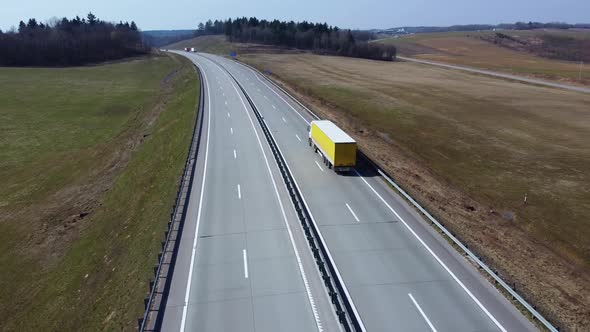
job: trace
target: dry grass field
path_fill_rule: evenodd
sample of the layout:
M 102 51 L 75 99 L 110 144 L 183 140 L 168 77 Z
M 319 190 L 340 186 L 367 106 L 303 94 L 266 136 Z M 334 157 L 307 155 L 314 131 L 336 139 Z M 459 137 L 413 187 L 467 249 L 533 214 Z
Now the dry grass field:
M 381 39 L 375 42 L 397 45 L 399 54 L 416 58 L 437 61 L 457 65 L 461 65 L 504 72 L 512 74 L 561 81 L 567 83 L 589 85 L 590 81 L 590 64 L 583 65 L 581 79 L 579 79 L 580 71 L 580 63 L 543 58 L 530 53 L 518 51 L 499 46 L 482 39 L 490 37 L 494 32 L 458 32 L 419 34 L 394 38 Z M 565 36 L 573 38 L 590 38 L 590 32 L 582 32 L 552 31 L 543 33 L 555 36 Z M 542 33 L 535 31 L 502 31 L 503 33 L 518 37 L 534 37 Z
M 551 319 L 566 329 L 590 330 L 590 223 L 587 217 L 590 213 L 590 95 L 530 85 L 404 62 L 390 63 L 349 58 L 309 55 L 255 54 L 241 56 L 240 60 L 266 71 L 323 116 L 332 119 L 355 137 L 363 150 L 376 160 L 421 202 L 507 278 Z

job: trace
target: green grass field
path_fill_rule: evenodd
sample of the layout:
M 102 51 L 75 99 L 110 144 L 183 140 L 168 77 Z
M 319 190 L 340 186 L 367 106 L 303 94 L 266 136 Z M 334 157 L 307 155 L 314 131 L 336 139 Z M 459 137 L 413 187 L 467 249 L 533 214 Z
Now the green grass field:
M 195 116 L 198 81 L 193 65 L 179 57 L 162 55 L 103 65 L 71 68 L 0 68 L 0 184 L 0 281 L 0 330 L 72 331 L 132 330 L 143 311 L 143 300 L 148 290 L 148 284 L 175 196 L 179 177 L 186 157 Z

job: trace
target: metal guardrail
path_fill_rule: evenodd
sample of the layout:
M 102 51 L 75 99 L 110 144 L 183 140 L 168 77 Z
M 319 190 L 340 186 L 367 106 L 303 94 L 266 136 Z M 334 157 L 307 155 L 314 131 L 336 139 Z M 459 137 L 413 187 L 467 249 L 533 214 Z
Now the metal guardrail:
M 165 231 L 165 241 L 162 242 L 162 251 L 158 256 L 158 264 L 154 268 L 154 274 L 155 280 L 150 283 L 150 294 L 148 298 L 144 300 L 145 306 L 144 316 L 138 319 L 139 331 L 160 331 L 164 312 L 171 283 L 174 268 L 179 247 L 187 211 L 188 201 L 193 183 L 193 176 L 196 165 L 196 157 L 200 144 L 203 121 L 204 98 L 203 89 L 204 85 L 200 71 L 196 67 L 200 82 L 200 92 L 197 116 L 193 130 L 191 142 L 184 169 L 182 175 L 173 210 L 170 220 Z
M 528 302 L 520 295 L 496 273 L 445 227 L 415 200 L 407 193 L 385 172 L 381 170 L 379 166 L 361 151 L 362 156 L 376 169 L 378 173 L 418 210 L 427 218 L 457 246 L 484 271 L 499 285 L 523 307 L 548 330 L 552 332 L 558 332 L 559 328 L 553 325 Z M 317 115 L 281 87 L 278 84 L 255 68 L 249 65 L 236 60 L 236 62 L 247 67 L 256 72 L 262 77 L 268 81 L 317 119 L 321 119 Z
M 236 83 L 246 98 L 253 111 L 263 131 L 281 173 L 281 175 L 289 193 L 313 255 L 336 312 L 336 314 L 345 331 L 356 331 L 363 332 L 365 331 L 359 316 L 352 304 L 347 291 L 341 278 L 334 265 L 333 260 L 321 235 L 311 215 L 299 188 L 272 134 L 262 116 L 248 94 L 243 87 L 232 74 L 215 60 L 205 57 L 209 60 L 216 63 L 219 67 L 224 69 Z

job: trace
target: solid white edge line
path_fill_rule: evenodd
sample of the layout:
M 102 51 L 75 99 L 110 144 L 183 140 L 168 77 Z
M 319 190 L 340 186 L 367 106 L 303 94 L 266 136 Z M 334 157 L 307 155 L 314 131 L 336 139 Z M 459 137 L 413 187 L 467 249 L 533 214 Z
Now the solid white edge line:
M 355 169 L 357 174 L 371 189 L 382 201 L 402 222 L 427 250 L 443 267 L 468 295 L 502 332 L 506 332 L 506 330 L 497 320 L 469 290 L 439 258 L 434 253 L 422 240 L 396 212 L 377 192 Z M 288 102 L 278 93 L 261 79 L 260 79 L 258 74 L 252 69 L 240 64 L 251 71 L 257 79 L 271 90 L 297 114 L 309 125 L 310 123 Z
M 240 99 L 251 124 L 258 141 L 261 150 L 270 176 L 281 211 L 285 225 L 286 225 L 289 236 L 296 258 L 306 291 L 307 295 L 317 327 L 319 332 L 323 332 L 322 324 L 314 300 L 305 271 L 304 271 L 300 256 L 289 224 L 284 209 L 276 183 L 272 175 L 272 171 L 261 141 L 253 121 L 245 104 L 242 97 L 234 83 L 227 73 L 216 63 L 206 57 L 204 57 L 219 67 L 219 70 L 223 72 L 234 88 Z
M 314 161 L 318 167 L 323 173 L 324 171 L 324 170 L 317 161 Z
M 244 276 L 247 280 L 248 278 L 248 265 L 247 254 L 247 250 L 245 249 L 243 249 L 243 253 L 244 271 Z
M 257 79 L 258 80 L 274 93 L 286 104 L 294 111 L 295 111 L 297 115 L 299 115 L 304 122 L 309 125 L 311 123 L 306 119 L 288 102 L 277 92 L 271 87 L 263 80 L 259 78 L 258 74 L 251 69 L 247 67 L 243 66 L 246 68 L 250 70 Z
M 345 203 L 346 206 L 357 222 L 360 222 L 359 218 L 356 215 L 352 209 L 349 205 L 348 203 Z
M 309 212 L 310 217 L 313 223 L 318 230 L 319 239 L 320 241 L 326 249 L 326 252 L 330 261 L 334 263 L 333 265 L 336 275 L 337 279 L 341 282 L 345 296 L 349 301 L 353 311 L 353 313 L 357 318 L 362 332 L 366 332 L 366 329 L 354 302 L 342 277 L 322 234 L 319 232 L 319 228 L 311 210 L 299 185 L 291 171 L 291 173 L 293 176 L 293 180 L 296 187 L 300 194 L 304 205 Z M 309 124 L 306 119 L 278 94 L 273 89 L 268 87 L 301 117 L 305 122 Z M 275 140 L 278 150 L 282 155 L 281 149 L 278 142 Z M 288 169 L 291 170 L 288 163 L 285 159 L 285 163 Z M 250 69 L 254 74 L 258 80 L 260 80 L 254 71 Z M 272 136 L 274 140 L 274 135 L 270 132 L 271 138 Z M 262 80 L 261 82 L 266 85 Z
M 411 293 L 408 293 L 408 295 L 413 303 L 419 311 L 422 316 L 432 331 L 433 332 L 437 332 L 436 328 L 433 325 L 427 316 L 414 298 Z
M 410 232 L 423 246 L 459 285 L 478 306 L 494 323 L 502 332 L 506 332 L 506 330 L 497 320 L 458 278 L 434 252 L 415 232 L 406 222 L 372 186 L 367 182 L 365 178 L 360 175 L 356 169 L 354 169 L 359 178 L 374 192 L 389 209 L 402 223 Z
M 180 329 L 180 332 L 184 332 L 185 328 L 188 305 L 192 281 L 192 276 L 196 253 L 198 234 L 200 222 L 204 192 L 207 170 L 210 131 L 211 115 L 211 108 L 210 91 L 207 77 L 203 68 L 202 72 L 206 87 L 207 87 L 207 104 L 208 108 L 207 121 L 207 140 L 206 144 L 204 164 L 203 169 L 204 167 L 202 182 L 200 194 L 198 211 L 192 250 L 187 285 L 183 307 Z
M 296 134 L 295 133 L 296 138 L 301 142 L 302 141 L 300 137 Z
M 237 186 L 238 197 L 240 200 L 242 196 L 241 195 L 241 187 L 239 183 Z

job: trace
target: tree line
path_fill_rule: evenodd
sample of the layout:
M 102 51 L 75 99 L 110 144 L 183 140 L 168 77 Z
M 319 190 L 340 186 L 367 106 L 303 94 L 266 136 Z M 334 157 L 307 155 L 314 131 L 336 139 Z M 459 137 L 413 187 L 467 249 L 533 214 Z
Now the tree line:
M 115 23 L 102 21 L 90 12 L 86 18 L 58 19 L 46 24 L 41 23 L 32 17 L 26 24 L 23 20 L 19 23 L 18 30 L 14 29 L 5 33 L 0 30 L 0 66 L 60 66 L 79 65 L 123 58 L 143 54 L 149 51 L 149 47 L 143 43 L 141 35 L 135 22 Z
M 260 20 L 254 17 L 210 21 L 198 24 L 197 35 L 212 34 L 225 34 L 231 42 L 256 43 L 308 50 L 318 53 L 391 61 L 395 59 L 396 53 L 396 46 L 373 43 L 369 41 L 375 38 L 372 33 L 365 31 L 356 31 L 330 26 L 325 23 L 312 23 L 305 21 L 301 22 L 272 20 Z

